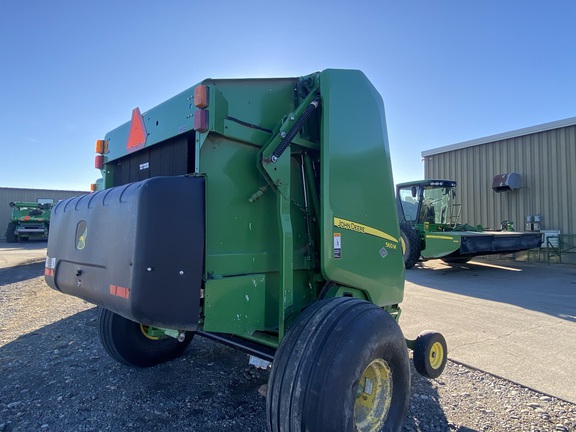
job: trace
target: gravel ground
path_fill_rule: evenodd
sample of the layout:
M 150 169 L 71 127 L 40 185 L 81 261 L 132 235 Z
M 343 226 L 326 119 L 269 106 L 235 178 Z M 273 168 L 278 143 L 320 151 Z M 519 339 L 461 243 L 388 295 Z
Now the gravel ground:
M 103 350 L 99 342 L 96 327 L 96 308 L 80 300 L 54 292 L 45 285 L 42 277 L 43 263 L 38 261 L 0 270 L 0 432 L 21 431 L 265 431 L 265 399 L 261 394 L 269 372 L 249 367 L 245 354 L 199 337 L 195 338 L 183 357 L 173 362 L 148 369 L 135 369 L 117 364 Z M 438 380 L 427 380 L 413 372 L 411 403 L 405 431 L 576 431 L 576 405 L 541 394 L 510 382 L 449 361 L 446 370 Z

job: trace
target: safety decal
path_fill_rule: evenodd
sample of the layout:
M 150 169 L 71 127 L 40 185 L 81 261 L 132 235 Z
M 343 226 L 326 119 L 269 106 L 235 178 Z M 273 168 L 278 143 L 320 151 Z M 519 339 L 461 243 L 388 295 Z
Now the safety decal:
M 341 234 L 339 233 L 334 233 L 334 258 L 336 259 L 340 259 L 341 257 L 341 251 L 342 247 L 341 240 Z
M 372 396 L 373 390 L 373 383 L 370 379 L 366 378 L 365 379 L 364 393 Z
M 50 258 L 52 257 L 47 256 L 46 258 L 45 267 L 51 269 L 55 269 L 56 263 L 56 258 L 54 257 Z
M 45 268 L 45 273 L 43 273 L 47 276 L 52 276 L 52 278 L 55 274 L 56 258 L 51 258 L 48 256 L 46 257 Z

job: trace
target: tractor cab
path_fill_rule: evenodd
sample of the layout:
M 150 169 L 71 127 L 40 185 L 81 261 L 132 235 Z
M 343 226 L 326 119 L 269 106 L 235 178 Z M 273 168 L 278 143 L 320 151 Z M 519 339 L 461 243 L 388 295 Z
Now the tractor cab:
M 456 182 L 447 180 L 422 180 L 397 185 L 397 205 L 400 221 L 415 225 L 433 224 L 438 225 L 450 225 L 454 226 L 458 223 L 461 205 L 454 203 Z
M 472 225 L 460 222 L 461 204 L 454 203 L 456 182 L 449 180 L 421 180 L 396 185 L 397 209 L 400 223 L 403 257 L 406 269 L 413 267 L 421 259 L 440 259 L 449 264 L 462 264 L 477 256 L 512 253 L 538 247 L 541 243 L 541 233 L 516 232 L 505 228 L 504 222 L 500 230 L 488 230 L 479 225 Z

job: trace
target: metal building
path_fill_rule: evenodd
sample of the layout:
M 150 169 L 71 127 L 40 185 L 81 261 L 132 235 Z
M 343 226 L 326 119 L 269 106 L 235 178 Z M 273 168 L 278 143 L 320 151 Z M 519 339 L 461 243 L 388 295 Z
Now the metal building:
M 6 240 L 6 230 L 11 218 L 11 209 L 8 203 L 17 201 L 32 202 L 51 202 L 56 203 L 61 200 L 88 193 L 85 191 L 68 191 L 58 190 L 36 189 L 8 188 L 0 187 L 0 240 Z
M 516 230 L 526 230 L 527 217 L 541 217 L 541 230 L 558 230 L 563 234 L 575 234 L 576 228 L 576 117 L 428 150 L 422 152 L 426 179 L 437 178 L 455 180 L 458 184 L 458 200 L 462 205 L 461 221 L 476 225 L 497 229 L 505 219 L 513 222 Z M 508 176 L 512 173 L 519 175 Z

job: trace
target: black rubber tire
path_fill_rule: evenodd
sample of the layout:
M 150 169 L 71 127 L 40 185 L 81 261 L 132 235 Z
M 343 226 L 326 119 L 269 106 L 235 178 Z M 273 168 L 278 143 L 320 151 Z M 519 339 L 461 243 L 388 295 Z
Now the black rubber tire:
M 450 264 L 465 264 L 470 261 L 473 257 L 448 257 L 444 258 L 440 259 L 445 263 Z
M 5 234 L 7 243 L 15 243 L 18 241 L 18 237 L 15 233 L 15 231 L 17 224 L 17 223 L 13 221 L 9 223 Z
M 410 395 L 410 370 L 407 346 L 399 326 L 390 314 L 373 304 L 362 300 L 350 298 L 335 298 L 316 302 L 301 314 L 283 339 L 276 353 L 268 383 L 266 406 L 268 431 L 299 432 L 304 430 L 315 431 L 352 431 L 359 430 L 355 417 L 355 401 L 365 394 L 359 386 L 361 378 L 368 366 L 374 362 L 384 360 L 390 370 L 391 382 L 391 397 L 385 399 L 391 403 L 378 430 L 395 431 L 402 430 L 407 413 Z
M 401 224 L 400 227 L 401 236 L 403 241 L 403 249 L 402 251 L 405 268 L 408 269 L 412 268 L 419 261 L 421 253 L 421 241 L 417 231 L 409 224 Z
M 139 323 L 134 322 L 104 308 L 99 308 L 98 315 L 98 329 L 101 342 L 108 354 L 118 362 L 126 365 L 140 367 L 149 367 L 172 360 L 181 356 L 192 340 L 194 332 L 186 332 L 185 340 L 181 342 L 174 338 L 169 337 L 153 340 L 145 336 Z
M 442 334 L 432 331 L 425 331 L 418 336 L 415 342 L 413 353 L 413 360 L 414 366 L 418 373 L 426 377 L 434 379 L 441 375 L 446 365 L 448 351 L 446 341 Z M 430 360 L 432 354 L 435 359 L 435 364 L 432 364 Z M 435 358 L 438 354 L 442 358 Z

